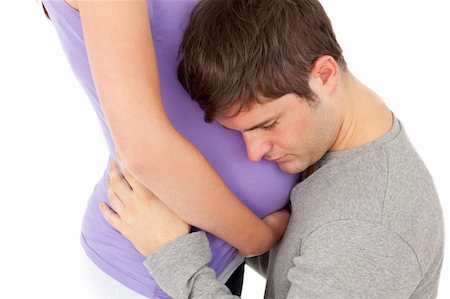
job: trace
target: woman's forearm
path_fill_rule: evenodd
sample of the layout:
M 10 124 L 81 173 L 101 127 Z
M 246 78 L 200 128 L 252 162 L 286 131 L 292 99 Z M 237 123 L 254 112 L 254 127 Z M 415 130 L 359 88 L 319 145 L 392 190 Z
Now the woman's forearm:
M 161 99 L 156 58 L 150 28 L 147 3 L 145 0 L 133 1 L 93 1 L 83 0 L 78 3 L 89 61 L 98 96 L 118 153 L 122 160 L 138 179 L 144 185 L 154 192 L 159 198 L 187 222 L 212 233 L 225 240 L 245 254 L 253 254 L 270 249 L 272 236 L 271 229 L 236 198 L 197 149 L 173 128 L 164 110 Z
M 274 234 L 270 226 L 260 219 L 242 203 L 237 199 L 202 155 L 194 146 L 175 131 L 163 138 L 164 142 L 160 141 L 158 146 L 149 151 L 131 151 L 122 163 L 126 163 L 126 167 L 134 174 L 139 181 L 154 193 L 169 207 L 184 220 L 192 225 L 207 231 L 223 239 L 235 247 L 245 256 L 251 256 L 261 254 L 271 248 L 278 239 Z M 137 147 L 145 149 L 150 146 Z

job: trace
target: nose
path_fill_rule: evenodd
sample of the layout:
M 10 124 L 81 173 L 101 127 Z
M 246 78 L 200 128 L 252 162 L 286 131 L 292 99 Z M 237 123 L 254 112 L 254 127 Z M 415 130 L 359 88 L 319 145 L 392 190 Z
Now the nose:
M 257 136 L 252 136 L 251 133 L 249 134 L 245 134 L 243 135 L 246 146 L 248 156 L 249 160 L 254 162 L 258 162 L 271 150 L 272 146 L 270 142 L 261 138 Z

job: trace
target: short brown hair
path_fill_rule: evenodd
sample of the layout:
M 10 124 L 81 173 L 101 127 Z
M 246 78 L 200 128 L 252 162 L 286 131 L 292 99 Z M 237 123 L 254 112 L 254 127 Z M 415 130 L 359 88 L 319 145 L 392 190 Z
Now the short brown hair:
M 341 67 L 345 67 L 345 61 L 340 47 L 336 40 L 331 23 L 320 3 L 316 0 L 203 0 L 193 9 L 180 49 L 181 58 L 178 68 L 178 78 L 193 99 L 198 102 L 204 113 L 205 121 L 210 122 L 218 115 L 225 113 L 238 104 L 238 112 L 245 108 L 250 108 L 252 104 L 265 100 L 278 98 L 291 92 L 309 101 L 315 101 L 316 97 L 308 85 L 309 74 L 315 61 L 323 55 L 331 55 Z

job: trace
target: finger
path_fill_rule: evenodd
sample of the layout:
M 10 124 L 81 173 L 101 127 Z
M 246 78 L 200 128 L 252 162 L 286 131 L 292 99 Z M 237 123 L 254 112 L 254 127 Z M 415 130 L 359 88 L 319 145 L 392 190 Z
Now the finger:
M 121 162 L 121 158 L 118 152 L 116 151 L 115 150 L 115 155 L 117 159 L 117 161 L 120 163 L 118 164 L 123 164 Z
M 112 189 L 113 192 L 117 194 L 117 195 L 122 201 L 126 206 L 126 201 L 132 197 L 133 190 L 130 187 L 128 183 L 122 176 L 118 170 L 117 166 L 114 164 L 111 169 L 109 180 L 109 184 L 108 189 Z
M 115 212 L 119 214 L 122 214 L 125 208 L 125 207 L 122 201 L 110 186 L 109 182 L 107 185 L 108 186 L 107 193 L 109 200 L 110 203 Z
M 113 160 L 111 160 L 110 163 L 109 172 L 110 170 L 110 177 L 114 177 L 117 176 L 122 177 L 122 174 L 119 169 L 115 161 Z
M 113 227 L 119 231 L 121 231 L 121 219 L 119 215 L 110 209 L 106 203 L 102 202 L 99 204 L 99 208 L 105 220 Z
M 120 168 L 119 170 L 119 166 L 113 159 L 110 164 L 111 164 L 111 168 L 113 172 L 114 176 L 116 176 L 123 179 L 123 182 L 127 184 L 130 189 L 132 189 L 130 185 L 124 176 L 122 172 Z
M 111 182 L 112 180 L 116 180 L 123 175 L 120 173 L 114 160 L 111 160 L 109 164 L 109 169 L 108 182 Z
M 144 185 L 139 182 L 138 180 L 131 172 L 126 166 L 123 166 L 122 169 L 124 176 L 130 186 L 130 188 L 134 190 L 139 189 L 147 189 Z
M 122 176 L 123 178 L 123 167 L 124 167 L 118 152 L 115 152 L 116 156 L 117 164 L 116 162 L 113 158 L 111 163 L 114 168 L 115 166 L 115 170 L 117 170 Z M 120 170 L 119 168 L 120 165 Z M 130 187 L 131 189 L 131 186 Z

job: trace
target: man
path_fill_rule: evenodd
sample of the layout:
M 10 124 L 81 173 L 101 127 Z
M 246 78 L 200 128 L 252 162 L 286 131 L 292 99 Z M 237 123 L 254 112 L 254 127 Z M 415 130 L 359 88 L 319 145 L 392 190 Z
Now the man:
M 287 173 L 302 173 L 302 180 L 291 192 L 291 216 L 282 241 L 266 255 L 249 260 L 267 279 L 265 298 L 436 298 L 443 255 L 443 228 L 441 208 L 430 175 L 410 143 L 401 124 L 377 95 L 358 80 L 348 69 L 328 18 L 317 0 L 203 0 L 193 12 L 182 46 L 183 59 L 178 70 L 181 83 L 205 111 L 205 121 L 215 120 L 228 129 L 242 132 L 249 158 L 255 162 L 265 159 L 272 161 Z M 101 209 L 107 221 L 129 238 L 140 252 L 148 257 L 144 264 L 163 290 L 175 298 L 233 298 L 227 288 L 216 280 L 214 272 L 207 266 L 210 256 L 207 240 L 203 232 L 188 233 L 189 227 L 125 170 L 125 176 L 132 188 L 128 187 L 115 169 L 111 171 L 110 201 L 117 215 L 103 205 Z M 284 217 L 282 213 L 275 221 L 284 229 Z

